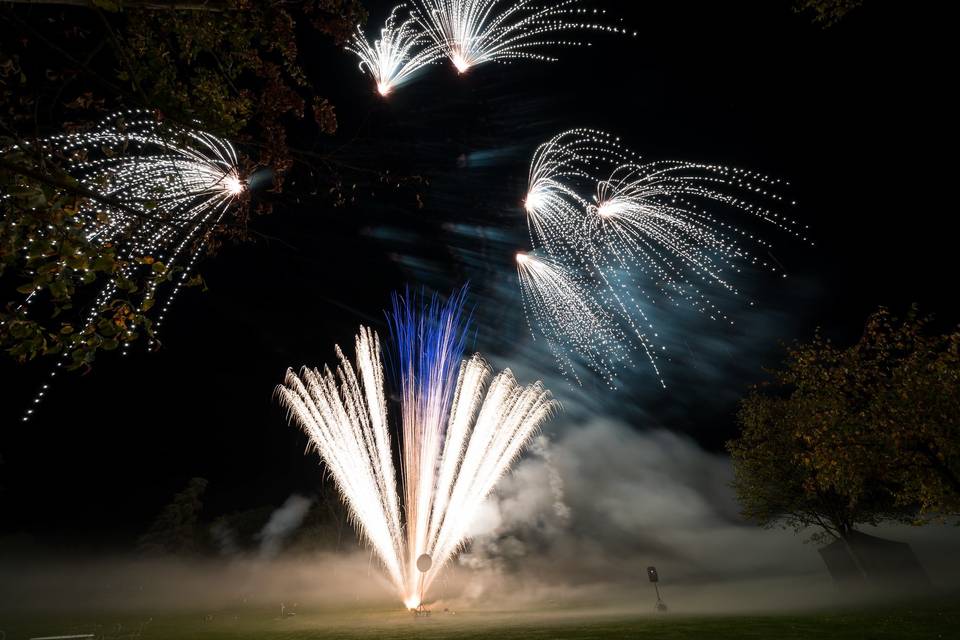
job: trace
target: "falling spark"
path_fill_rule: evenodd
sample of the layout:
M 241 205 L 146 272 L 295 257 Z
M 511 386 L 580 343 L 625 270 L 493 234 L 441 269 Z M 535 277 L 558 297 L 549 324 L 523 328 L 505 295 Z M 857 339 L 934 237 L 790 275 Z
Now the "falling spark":
M 434 300 L 424 310 L 416 309 L 412 298 L 396 299 L 391 320 L 402 420 L 400 451 L 402 487 L 398 493 L 387 414 L 385 383 L 379 338 L 374 331 L 362 326 L 355 342 L 355 365 L 337 348 L 337 370 L 304 368 L 299 375 L 290 370 L 278 392 L 290 416 L 301 426 L 327 466 L 350 512 L 352 523 L 376 552 L 405 607 L 413 609 L 421 605 L 436 577 L 467 540 L 469 527 L 483 502 L 557 405 L 540 382 L 522 387 L 508 369 L 496 375 L 479 354 L 463 359 L 466 332 L 462 293 L 442 304 Z M 416 560 L 425 554 L 433 560 L 426 572 L 418 569 Z
M 156 333 L 162 325 L 173 300 L 185 283 L 211 232 L 248 188 L 241 176 L 237 154 L 229 142 L 207 133 L 160 122 L 148 111 L 130 110 L 113 114 L 92 131 L 53 136 L 36 142 L 10 147 L 5 153 L 59 159 L 62 169 L 95 196 L 85 200 L 78 214 L 89 242 L 115 247 L 124 264 L 117 274 L 110 276 L 90 306 L 82 326 L 89 326 L 121 290 L 123 281 L 134 279 L 142 269 L 149 278 L 136 312 L 146 313 L 157 298 L 157 287 L 164 278 L 152 276 L 160 264 L 162 274 L 176 273 L 171 290 L 159 309 L 149 346 L 156 345 Z M 27 312 L 37 292 L 29 294 L 17 310 Z M 49 386 L 44 385 L 32 402 L 37 405 Z M 122 352 L 126 354 L 130 343 L 122 343 Z M 26 412 L 25 421 L 34 413 L 33 407 Z M 77 279 L 83 279 L 83 270 L 76 270 Z M 73 348 L 68 344 L 65 352 L 68 357 Z M 58 364 L 58 368 L 70 362 L 66 358 Z M 78 333 L 75 340 L 83 340 L 83 333 Z
M 518 252 L 516 259 L 525 312 L 531 329 L 538 329 L 554 353 L 564 374 L 581 383 L 576 364 L 578 358 L 591 369 L 606 377 L 612 377 L 619 366 L 629 363 L 631 359 L 627 337 L 614 318 L 591 292 L 593 284 L 574 271 L 569 270 L 547 258 Z
M 538 148 L 532 161 L 524 204 L 533 248 L 548 258 L 518 260 L 521 289 L 533 328 L 545 336 L 564 371 L 570 373 L 575 356 L 612 385 L 618 370 L 631 362 L 624 353 L 640 347 L 663 385 L 657 361 L 665 346 L 656 347 L 657 334 L 647 312 L 660 301 L 676 306 L 684 303 L 714 320 L 735 323 L 716 301 L 715 290 L 733 296 L 741 295 L 732 279 L 746 266 L 780 272 L 778 265 L 755 255 L 756 247 L 769 252 L 771 243 L 711 210 L 714 206 L 729 214 L 751 217 L 805 241 L 805 229 L 773 208 L 784 200 L 776 191 L 784 182 L 752 171 L 707 164 L 674 161 L 644 162 L 609 133 L 577 128 L 560 134 Z
M 405 20 L 400 20 L 400 13 L 407 9 L 401 5 L 393 9 L 380 33 L 380 38 L 370 44 L 359 26 L 346 48 L 360 58 L 360 69 L 373 77 L 378 94 L 386 97 L 397 87 L 409 80 L 417 71 L 441 58 L 443 54 L 421 29 L 418 23 L 413 17 L 407 16 Z

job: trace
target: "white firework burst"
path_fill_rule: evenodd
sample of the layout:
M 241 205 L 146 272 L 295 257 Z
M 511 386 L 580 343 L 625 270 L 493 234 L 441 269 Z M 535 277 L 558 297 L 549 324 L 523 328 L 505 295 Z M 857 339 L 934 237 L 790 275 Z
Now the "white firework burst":
M 757 256 L 757 250 L 770 251 L 770 243 L 738 223 L 738 216 L 751 218 L 806 241 L 805 229 L 773 208 L 784 203 L 777 189 L 786 183 L 755 172 L 721 166 L 677 161 L 644 162 L 609 133 L 579 128 L 559 135 L 538 148 L 532 162 L 525 205 L 532 245 L 552 259 L 550 273 L 565 273 L 564 281 L 588 281 L 575 290 L 565 285 L 567 295 L 557 295 L 552 279 L 531 279 L 529 269 L 521 269 L 521 287 L 535 324 L 547 337 L 564 370 L 569 370 L 572 353 L 609 382 L 615 377 L 616 363 L 628 362 L 622 351 L 640 346 L 663 384 L 657 365 L 657 334 L 647 314 L 656 305 L 685 303 L 715 320 L 733 323 L 716 295 L 740 295 L 733 278 L 747 266 L 781 272 L 776 262 Z M 604 312 L 582 313 L 581 327 L 569 326 L 578 322 L 569 312 L 572 298 L 582 295 L 591 299 L 579 305 Z M 626 342 L 611 339 L 610 331 L 596 331 L 598 321 L 621 332 Z M 557 326 L 567 335 L 562 340 Z
M 570 270 L 546 257 L 538 257 L 528 253 L 517 253 L 516 261 L 525 311 L 530 328 L 544 337 L 555 355 L 564 374 L 581 383 L 577 363 L 581 362 L 594 371 L 607 378 L 612 378 L 619 367 L 630 363 L 632 355 L 628 347 L 629 341 L 615 315 L 609 312 L 595 294 L 596 284 L 576 270 Z
M 402 487 L 400 492 L 394 467 L 379 338 L 371 329 L 361 328 L 356 340 L 355 366 L 338 350 L 337 371 L 305 369 L 298 375 L 290 371 L 278 392 L 292 419 L 300 424 L 323 459 L 350 512 L 353 524 L 374 549 L 404 605 L 412 610 L 421 605 L 433 581 L 466 541 L 469 527 L 486 497 L 556 407 L 542 383 L 521 386 L 508 369 L 496 375 L 479 354 L 462 359 L 465 327 L 461 320 L 462 297 L 456 296 L 445 305 L 433 304 L 421 314 L 411 311 L 409 300 L 395 307 L 393 322 L 400 387 L 402 426 L 400 449 Z M 419 561 L 424 555 L 430 559 L 425 568 Z
M 346 48 L 360 58 L 360 69 L 372 76 L 378 93 L 383 96 L 387 96 L 397 87 L 409 80 L 420 69 L 442 58 L 443 53 L 422 30 L 417 20 L 409 15 L 409 10 L 402 4 L 393 9 L 380 32 L 380 37 L 371 44 L 358 26 L 350 42 Z M 401 15 L 407 13 L 406 17 L 401 20 Z
M 523 59 L 550 61 L 556 60 L 542 51 L 557 46 L 578 46 L 586 43 L 562 38 L 556 35 L 575 30 L 585 30 L 625 33 L 625 29 L 592 23 L 591 20 L 605 13 L 601 10 L 584 8 L 582 0 L 561 0 L 550 3 L 538 3 L 533 0 L 411 0 L 415 13 L 426 33 L 460 73 L 487 62 Z
M 12 147 L 6 151 L 25 158 L 40 158 L 58 160 L 62 170 L 73 178 L 90 194 L 78 213 L 87 241 L 114 247 L 124 264 L 118 273 L 108 278 L 83 319 L 83 326 L 90 325 L 121 290 L 123 281 L 134 280 L 142 270 L 148 282 L 141 294 L 138 312 L 144 313 L 155 304 L 162 277 L 153 277 L 159 266 L 159 276 L 176 273 L 168 295 L 162 303 L 152 329 L 158 331 L 175 296 L 184 285 L 211 232 L 248 188 L 240 172 L 238 156 L 231 143 L 208 133 L 161 122 L 149 111 L 129 110 L 112 115 L 91 131 L 53 136 L 36 142 Z M 28 310 L 38 292 L 28 294 L 19 310 Z M 34 399 L 34 405 L 45 395 L 46 384 Z M 125 355 L 130 343 L 122 343 L 120 348 Z M 24 419 L 34 412 L 31 407 Z
M 586 229 L 583 223 L 585 210 L 592 205 L 590 195 L 597 186 L 597 175 L 606 175 L 619 165 L 636 159 L 620 146 L 619 140 L 608 134 L 588 129 L 575 129 L 560 134 L 538 147 L 534 154 L 529 173 L 527 192 L 524 201 L 529 230 L 535 247 L 557 258 L 576 257 L 587 241 L 582 237 Z

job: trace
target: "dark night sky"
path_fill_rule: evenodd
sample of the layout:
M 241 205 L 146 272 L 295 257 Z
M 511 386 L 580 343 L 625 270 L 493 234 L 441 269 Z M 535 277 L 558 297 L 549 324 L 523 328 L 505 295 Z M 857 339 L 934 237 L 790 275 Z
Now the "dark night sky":
M 524 246 L 524 220 L 519 207 L 529 157 L 535 145 L 567 127 L 596 127 L 614 132 L 645 157 L 706 161 L 751 168 L 791 180 L 796 217 L 811 225 L 815 249 L 768 232 L 791 276 L 786 282 L 759 275 L 750 291 L 761 304 L 732 336 L 712 324 L 677 322 L 673 338 L 686 341 L 693 361 L 665 365 L 670 389 L 664 393 L 644 371 L 626 377 L 617 393 L 589 387 L 594 406 L 606 406 L 640 428 L 659 425 L 690 433 L 707 448 L 718 448 L 733 432 L 734 399 L 777 358 L 779 341 L 808 337 L 818 324 L 837 339 L 853 339 L 867 314 L 882 303 L 900 312 L 913 301 L 948 325 L 960 319 L 957 297 L 952 188 L 939 157 L 953 147 L 955 102 L 949 95 L 955 72 L 943 33 L 950 22 L 938 3 L 868 3 L 835 28 L 822 30 L 781 1 L 639 3 L 609 1 L 605 6 L 637 28 L 638 38 L 596 37 L 592 48 L 561 50 L 556 64 L 487 65 L 459 79 L 448 66 L 438 66 L 382 103 L 349 55 L 319 43 L 306 53 L 314 82 L 338 107 L 342 153 L 349 164 L 421 173 L 430 179 L 423 210 L 412 207 L 408 193 L 364 199 L 355 207 L 333 209 L 306 193 L 296 205 L 297 177 L 288 182 L 285 204 L 255 224 L 263 239 L 226 249 L 201 267 L 211 291 L 186 290 L 174 305 L 157 354 L 103 360 L 89 376 L 63 378 L 29 425 L 18 420 L 41 377 L 45 367 L 0 364 L 4 382 L 0 416 L 0 532 L 24 532 L 49 543 L 123 549 L 189 476 L 209 478 L 212 513 L 280 502 L 293 491 L 310 489 L 322 478 L 315 459 L 303 457 L 304 439 L 285 419 L 271 393 L 287 367 L 330 361 L 334 342 L 349 343 L 358 322 L 379 323 L 391 292 L 407 282 L 447 290 L 470 279 L 478 308 L 478 348 L 531 375 L 552 376 L 548 360 L 515 361 L 529 346 L 526 328 L 516 322 L 520 301 L 513 279 L 512 253 Z M 371 25 L 381 20 L 388 4 L 371 2 Z

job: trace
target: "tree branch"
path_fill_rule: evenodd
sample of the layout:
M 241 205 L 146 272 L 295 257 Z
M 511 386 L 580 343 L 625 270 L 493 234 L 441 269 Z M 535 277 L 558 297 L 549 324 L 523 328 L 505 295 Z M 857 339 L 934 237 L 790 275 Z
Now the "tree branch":
M 169 222 L 149 216 L 112 197 L 98 193 L 78 184 L 74 184 L 66 180 L 28 168 L 0 157 L 0 168 L 13 174 L 24 176 L 46 184 L 112 207 L 124 212 L 142 222 L 147 221 L 173 227 Z
M 92 79 L 107 89 L 119 95 L 126 95 L 127 93 L 124 89 L 103 78 L 100 74 L 92 69 L 86 64 L 73 56 L 61 47 L 47 38 L 41 33 L 27 23 L 12 15 L 8 12 L 4 17 L 7 21 L 12 22 L 20 28 L 29 32 L 31 36 L 35 38 L 62 57 L 72 65 L 80 69 Z M 144 108 L 150 105 L 143 104 Z
M 114 33 L 103 11 L 99 8 L 95 8 L 96 12 L 102 23 L 109 37 L 118 56 L 127 68 L 132 82 L 144 105 L 150 104 L 150 101 L 142 87 L 139 80 L 139 76 L 136 69 L 133 65 L 128 56 L 125 48 L 123 47 Z
M 136 9 L 156 11 L 165 10 L 222 12 L 228 8 L 225 2 L 178 2 L 174 1 L 168 2 L 144 0 L 123 0 L 121 9 Z M 45 5 L 68 6 L 87 8 L 97 8 L 91 0 L 4 0 L 5 3 L 32 5 Z

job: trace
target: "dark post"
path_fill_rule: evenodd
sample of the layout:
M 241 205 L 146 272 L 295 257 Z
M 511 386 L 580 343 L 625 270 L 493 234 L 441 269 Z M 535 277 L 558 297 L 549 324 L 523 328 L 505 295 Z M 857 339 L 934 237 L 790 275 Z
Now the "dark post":
M 647 574 L 650 582 L 654 584 L 657 600 L 655 607 L 657 611 L 667 611 L 667 605 L 662 600 L 660 595 L 658 586 L 659 578 L 657 570 L 654 566 L 649 566 L 647 569 Z

